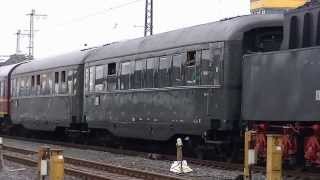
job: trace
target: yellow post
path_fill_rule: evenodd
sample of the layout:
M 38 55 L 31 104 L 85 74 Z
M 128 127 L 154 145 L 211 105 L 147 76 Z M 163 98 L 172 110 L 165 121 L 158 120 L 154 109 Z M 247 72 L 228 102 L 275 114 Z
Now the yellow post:
M 282 180 L 282 157 L 281 140 L 281 136 L 279 135 L 267 135 L 267 180 Z
M 244 154 L 244 180 L 251 180 L 251 169 L 249 163 L 249 152 L 252 139 L 253 132 L 251 131 L 246 131 L 245 133 L 245 137 Z
M 56 149 L 52 149 L 50 152 L 50 169 L 49 178 L 51 180 L 63 180 L 64 178 L 64 163 L 63 150 Z

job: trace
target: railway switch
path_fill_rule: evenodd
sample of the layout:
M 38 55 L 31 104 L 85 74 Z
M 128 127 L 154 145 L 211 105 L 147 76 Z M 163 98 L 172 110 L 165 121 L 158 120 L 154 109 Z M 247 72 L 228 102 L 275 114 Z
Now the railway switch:
M 50 170 L 49 174 L 50 180 L 63 180 L 64 178 L 64 163 L 63 150 L 57 149 L 51 149 L 50 152 Z
M 281 140 L 281 136 L 279 135 L 267 135 L 267 176 L 267 180 L 282 180 L 282 153 Z
M 192 172 L 192 169 L 187 165 L 187 161 L 185 160 L 183 160 L 183 152 L 182 150 L 183 146 L 182 139 L 178 137 L 176 145 L 177 151 L 177 161 L 173 161 L 175 162 L 171 165 L 170 171 L 176 173 L 180 174 L 181 173 L 185 173 Z

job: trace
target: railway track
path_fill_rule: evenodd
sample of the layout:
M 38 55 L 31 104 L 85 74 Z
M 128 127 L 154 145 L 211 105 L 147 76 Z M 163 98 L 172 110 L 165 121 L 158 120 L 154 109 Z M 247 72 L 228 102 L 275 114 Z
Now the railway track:
M 86 160 L 73 158 L 69 157 L 64 157 L 65 167 L 65 173 L 68 175 L 80 177 L 89 179 L 106 180 L 122 180 L 127 179 L 138 180 L 142 179 L 147 180 L 188 180 L 185 178 L 151 172 L 116 166 L 109 164 L 100 163 Z M 31 166 L 37 166 L 37 162 L 34 158 L 30 158 L 30 155 L 35 155 L 36 157 L 37 152 L 35 151 L 17 148 L 17 147 L 8 146 L 4 145 L 2 149 L 6 152 L 14 152 L 14 155 L 6 153 L 3 154 L 3 158 L 7 160 L 12 161 L 26 165 Z M 16 154 L 22 154 L 20 155 Z
M 98 163 L 85 160 L 69 158 L 70 157 L 65 157 L 65 162 L 68 164 L 72 164 L 76 166 L 92 167 L 96 167 L 98 169 L 115 173 L 118 173 L 119 169 L 123 169 L 123 173 L 122 174 L 133 177 L 146 179 L 179 179 L 183 180 L 183 177 L 179 178 L 174 177 L 170 176 L 161 178 L 162 174 L 150 173 L 150 177 L 148 178 L 149 175 L 143 175 L 142 176 L 143 172 L 134 173 L 135 169 L 132 173 L 129 168 L 122 168 L 109 166 L 105 164 Z M 87 149 L 99 151 L 105 151 L 114 153 L 119 154 L 135 156 L 144 157 L 150 157 L 150 153 L 139 152 L 135 151 L 127 150 L 121 150 L 113 148 L 103 147 L 97 146 L 83 145 L 63 142 L 63 143 L 53 141 L 41 140 L 34 140 L 41 143 L 57 145 L 76 148 L 83 149 Z M 243 171 L 243 165 L 238 163 L 233 163 L 216 161 L 202 160 L 190 158 L 185 158 L 189 164 L 193 164 L 212 168 L 225 170 L 232 171 Z M 313 172 L 298 170 L 284 170 L 284 178 L 291 178 L 297 180 L 309 178 L 314 179 L 320 179 L 320 172 Z M 21 149 L 16 147 L 3 145 L 3 149 L 9 151 L 23 154 L 28 155 L 37 153 L 36 151 Z M 171 155 L 153 154 L 152 158 L 153 157 L 158 160 L 169 161 L 174 161 L 176 157 Z M 259 166 L 253 166 L 253 173 L 265 174 L 265 167 Z M 27 141 L 34 141 L 32 138 L 32 140 L 24 138 L 15 138 L 15 139 Z M 7 138 L 12 138 L 11 136 Z

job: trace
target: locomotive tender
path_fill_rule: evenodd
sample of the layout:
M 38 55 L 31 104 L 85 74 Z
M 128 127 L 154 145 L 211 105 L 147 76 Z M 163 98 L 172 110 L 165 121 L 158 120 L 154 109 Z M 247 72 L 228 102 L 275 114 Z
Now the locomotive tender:
M 249 15 L 219 21 L 142 38 L 109 44 L 95 49 L 68 54 L 55 57 L 35 60 L 19 65 L 8 73 L 1 75 L 11 80 L 1 81 L 7 87 L 11 87 L 7 95 L 11 99 L 0 107 L 9 103 L 11 110 L 7 112 L 11 123 L 27 129 L 65 132 L 88 132 L 104 136 L 111 135 L 115 137 L 162 141 L 168 141 L 178 136 L 192 143 L 195 149 L 215 148 L 225 152 L 229 151 L 234 144 L 240 142 L 239 134 L 243 126 L 241 118 L 242 72 L 243 54 L 248 53 L 279 50 L 282 39 L 282 31 L 283 15 Z
M 312 1 L 301 7 L 285 14 L 283 40 L 281 51 L 277 51 L 265 53 L 259 53 L 252 55 L 248 55 L 244 57 L 243 72 L 243 81 L 242 114 L 243 118 L 249 122 L 251 128 L 257 132 L 257 136 L 255 146 L 256 151 L 263 157 L 266 152 L 266 132 L 272 132 L 282 134 L 282 146 L 285 160 L 297 160 L 299 165 L 304 164 L 304 160 L 308 164 L 320 166 L 320 126 L 319 121 L 320 113 L 319 109 L 320 105 L 320 86 L 318 78 L 320 74 L 319 68 L 320 64 L 318 57 L 320 53 L 320 3 L 316 1 Z

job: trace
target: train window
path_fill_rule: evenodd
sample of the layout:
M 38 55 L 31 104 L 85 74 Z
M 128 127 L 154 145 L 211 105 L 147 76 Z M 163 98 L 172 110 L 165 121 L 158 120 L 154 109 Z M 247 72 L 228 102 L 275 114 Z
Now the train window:
M 313 28 L 311 27 L 312 21 L 312 17 L 310 13 L 306 13 L 304 16 L 303 33 L 303 37 L 302 44 L 303 42 L 302 46 L 305 47 L 310 47 L 311 45 L 311 37 Z
M 298 24 L 298 18 L 295 16 L 293 16 L 290 21 L 290 26 L 289 43 L 289 49 L 293 49 L 298 48 L 299 41 L 298 41 L 299 39 L 298 30 L 299 32 L 298 27 L 299 29 Z
M 101 66 L 96 66 L 95 77 L 96 80 L 104 78 L 103 77 L 103 65 L 99 65 Z
M 73 70 L 69 70 L 68 73 L 67 81 L 68 83 L 67 82 L 68 86 L 68 94 L 72 95 L 73 93 Z
M 66 76 L 66 71 L 61 71 L 61 78 L 60 93 L 62 94 L 67 93 L 67 89 Z
M 62 71 L 61 74 L 61 82 L 64 83 L 66 82 L 66 71 Z
M 40 75 L 37 75 L 37 79 L 36 84 L 39 85 L 40 85 Z
M 54 78 L 55 76 L 54 81 L 54 94 L 58 94 L 59 92 L 59 72 L 55 72 L 54 75 L 55 73 Z
M 153 88 L 154 86 L 154 72 L 155 62 L 155 58 L 150 58 L 146 60 L 147 65 L 146 76 L 145 75 L 146 79 L 145 86 L 147 88 Z
M 29 96 L 30 84 L 30 80 L 29 76 L 26 76 L 25 79 L 25 96 Z
M 48 75 L 46 74 L 42 74 L 41 77 L 41 94 L 44 95 L 48 95 L 50 91 L 49 87 L 48 83 L 49 85 Z
M 28 90 L 29 92 L 28 78 L 29 77 L 24 77 L 25 84 L 24 87 L 24 96 L 28 96 L 29 95 Z
M 174 55 L 172 59 L 172 80 L 173 86 L 181 86 L 183 85 L 182 66 L 183 55 L 181 54 L 176 54 L 178 55 Z
M 103 91 L 104 87 L 104 77 L 103 79 L 104 66 L 102 65 L 98 66 L 96 66 L 95 75 L 95 91 Z
M 26 80 L 25 91 L 26 89 L 25 95 L 28 96 L 30 95 L 31 85 L 31 81 L 30 76 L 28 76 L 27 75 Z
M 12 92 L 16 98 L 17 94 L 17 81 L 16 77 L 13 81 L 13 92 Z
M 59 72 L 55 72 L 55 83 L 59 83 Z
M 40 88 L 41 83 L 40 78 L 41 78 L 40 75 L 37 75 L 36 78 L 36 86 L 37 84 L 36 89 L 36 94 L 39 95 L 40 95 L 40 90 L 41 86 Z
M 108 75 L 115 75 L 116 73 L 116 63 L 109 63 L 108 66 Z
M 245 32 L 243 40 L 244 53 L 265 52 L 279 50 L 282 42 L 283 35 L 282 31 L 282 27 L 267 27 L 265 28 L 258 28 Z
M 15 94 L 16 92 L 16 97 L 18 97 L 19 96 L 20 84 L 19 78 L 16 78 L 16 88 L 15 88 L 16 90 Z
M 19 95 L 20 87 L 20 78 L 16 78 L 16 97 L 20 96 Z
M 54 87 L 53 80 L 53 74 L 51 71 L 48 75 L 48 84 L 49 88 L 48 86 L 49 90 L 49 94 L 52 94 L 53 92 L 53 85 Z
M 25 90 L 24 92 L 25 88 L 24 90 L 25 86 L 25 81 L 23 77 L 21 77 L 20 79 L 19 77 L 20 83 L 19 97 L 20 96 L 24 96 L 25 94 Z
M 132 73 L 132 69 L 131 62 L 123 62 L 125 63 L 121 63 L 121 69 L 120 84 L 120 88 L 121 90 L 125 90 L 130 88 L 130 74 Z
M 85 85 L 85 91 L 88 92 L 89 92 L 89 78 L 90 80 L 89 76 L 90 77 L 89 70 L 88 66 L 85 70 L 85 83 L 84 81 Z
M 189 66 L 194 66 L 196 61 L 196 51 L 191 51 L 187 52 L 187 60 L 186 65 Z
M 137 60 L 135 64 L 134 81 L 134 88 L 136 89 L 143 88 L 145 87 L 144 83 L 145 85 L 145 78 L 146 64 L 146 60 Z
M 77 70 L 73 70 L 73 94 L 76 95 L 77 94 L 78 80 L 78 71 Z
M 158 78 L 159 87 L 169 87 L 170 85 L 170 72 L 171 64 L 171 60 L 170 56 L 166 56 L 168 57 L 160 57 L 159 65 Z
M 213 85 L 221 85 L 221 84 L 223 80 L 223 48 L 215 48 L 217 49 L 213 49 L 213 56 L 214 70 L 214 74 Z
M 92 92 L 94 91 L 94 82 L 95 78 L 94 80 L 95 70 L 95 66 L 91 66 L 89 69 L 89 91 Z
M 196 65 L 195 67 L 196 61 L 196 51 L 191 51 L 187 52 L 187 59 L 185 69 L 185 77 L 186 85 L 192 85 L 196 84 Z
M 214 73 L 216 69 L 214 65 L 214 63 L 213 58 L 210 58 L 210 51 L 208 50 L 202 50 L 201 55 L 201 85 L 213 85 Z
M 31 87 L 34 87 L 35 85 L 35 78 L 33 74 L 31 77 Z
M 118 78 L 116 74 L 117 70 L 116 72 L 117 67 L 116 63 L 111 63 L 107 65 L 107 71 L 108 69 L 107 75 L 107 79 L 106 83 L 105 88 L 107 88 L 107 92 L 108 91 L 116 90 L 117 88 L 118 82 Z

